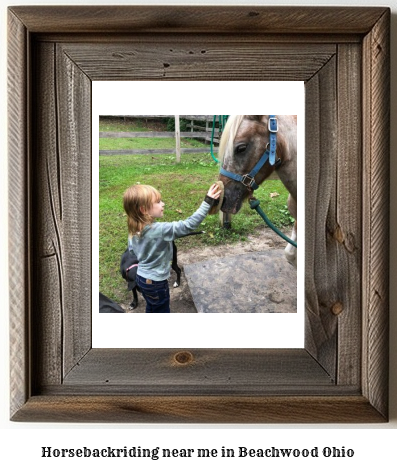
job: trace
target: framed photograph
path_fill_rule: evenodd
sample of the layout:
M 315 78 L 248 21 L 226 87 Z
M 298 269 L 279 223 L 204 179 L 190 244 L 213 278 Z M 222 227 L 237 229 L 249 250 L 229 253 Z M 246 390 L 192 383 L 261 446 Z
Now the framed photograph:
M 372 423 L 388 421 L 389 134 L 389 47 L 390 9 L 382 7 L 294 7 L 97 6 L 19 7 L 8 9 L 8 87 L 10 219 L 10 258 L 11 420 L 26 422 L 266 423 Z M 92 218 L 92 144 L 92 88 L 95 81 L 219 81 L 227 81 L 263 81 L 302 81 L 305 85 L 305 207 L 304 298 L 305 336 L 303 348 L 194 348 L 182 338 L 171 348 L 92 348 L 92 285 L 98 283 L 91 256 Z
M 92 271 L 99 274 L 99 291 L 103 301 L 98 305 L 98 283 L 92 285 L 92 348 L 171 348 L 182 341 L 191 348 L 301 348 L 304 344 L 304 167 L 304 81 L 258 81 L 250 82 L 236 81 L 196 81 L 97 81 L 92 83 L 92 155 L 99 157 L 92 159 Z M 298 208 L 296 216 L 299 220 L 300 236 L 298 269 L 286 261 L 284 240 L 269 228 L 247 202 L 231 219 L 231 230 L 225 229 L 222 213 L 218 212 L 205 218 L 197 229 L 205 233 L 177 239 L 177 262 L 183 269 L 179 282 L 175 270 L 171 269 L 169 283 L 171 314 L 145 312 L 146 304 L 141 294 L 133 290 L 135 278 L 129 287 L 120 274 L 120 259 L 127 246 L 128 229 L 122 200 L 125 189 L 137 184 L 150 185 L 160 191 L 165 206 L 163 217 L 155 220 L 159 223 L 184 220 L 193 214 L 200 205 L 211 183 L 219 180 L 220 163 L 219 142 L 213 142 L 211 155 L 210 139 L 217 141 L 217 116 L 206 115 L 205 110 L 214 109 L 214 101 L 218 108 L 227 111 L 229 127 L 237 114 L 245 112 L 265 112 L 264 120 L 273 109 L 281 128 L 285 119 L 293 120 L 295 127 L 288 135 L 297 149 L 296 154 L 300 164 L 296 172 Z M 255 197 L 272 220 L 289 237 L 292 232 L 291 215 L 287 212 L 288 191 L 274 171 L 255 191 Z M 181 131 L 179 163 L 175 150 L 175 122 L 178 118 Z M 264 149 L 259 148 L 260 155 L 253 155 L 246 170 L 251 170 L 263 154 Z M 268 128 L 252 118 L 246 122 L 260 132 Z M 277 135 L 279 158 L 285 133 L 281 130 Z M 174 97 L 187 95 L 188 99 L 181 103 Z M 266 104 L 256 98 L 261 95 L 267 96 Z M 225 121 L 222 139 L 228 137 Z M 126 266 L 135 265 L 130 260 Z M 179 323 L 181 314 L 185 320 Z

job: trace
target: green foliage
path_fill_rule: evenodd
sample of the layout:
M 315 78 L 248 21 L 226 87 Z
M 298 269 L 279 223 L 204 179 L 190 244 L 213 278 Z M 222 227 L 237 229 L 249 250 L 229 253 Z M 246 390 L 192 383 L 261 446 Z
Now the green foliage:
M 167 131 L 171 132 L 175 130 L 175 118 L 171 117 L 163 119 L 166 125 L 166 127 Z M 187 125 L 191 122 L 188 120 L 180 118 L 180 131 L 183 132 L 188 131 L 190 130 Z

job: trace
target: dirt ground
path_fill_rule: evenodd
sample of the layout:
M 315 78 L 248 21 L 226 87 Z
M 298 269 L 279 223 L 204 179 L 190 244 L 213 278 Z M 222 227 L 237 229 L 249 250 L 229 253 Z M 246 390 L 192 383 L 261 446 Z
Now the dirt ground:
M 170 289 L 171 307 L 171 311 L 177 313 L 197 313 L 183 269 L 184 265 L 215 259 L 219 257 L 232 256 L 269 249 L 285 247 L 286 243 L 270 229 L 265 226 L 256 231 L 254 235 L 250 235 L 246 241 L 234 244 L 230 244 L 216 247 L 212 246 L 206 247 L 193 248 L 186 251 L 182 249 L 178 249 L 178 265 L 182 268 L 181 285 L 176 288 L 172 287 L 176 277 L 175 273 L 171 270 L 171 277 L 169 281 Z M 145 312 L 145 301 L 139 292 L 138 295 L 139 306 L 133 311 L 131 311 L 128 305 L 121 304 L 122 308 L 127 312 L 132 312 L 140 313 Z

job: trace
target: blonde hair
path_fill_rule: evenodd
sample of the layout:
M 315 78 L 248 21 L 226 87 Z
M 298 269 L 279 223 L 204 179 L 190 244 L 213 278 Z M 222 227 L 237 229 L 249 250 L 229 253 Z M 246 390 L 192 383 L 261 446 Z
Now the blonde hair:
M 218 154 L 221 165 L 224 162 L 226 155 L 233 155 L 233 145 L 234 139 L 239 128 L 245 116 L 246 115 L 231 115 L 228 119 L 221 137 Z
M 127 215 L 127 221 L 129 234 L 134 235 L 142 231 L 145 226 L 152 223 L 153 219 L 147 212 L 148 212 L 155 202 L 160 202 L 161 198 L 160 192 L 153 187 L 148 185 L 137 184 L 132 186 L 125 191 L 123 198 L 124 209 Z

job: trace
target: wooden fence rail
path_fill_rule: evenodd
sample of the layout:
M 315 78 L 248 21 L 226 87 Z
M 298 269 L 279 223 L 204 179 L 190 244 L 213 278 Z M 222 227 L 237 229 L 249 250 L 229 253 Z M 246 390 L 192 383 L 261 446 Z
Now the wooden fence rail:
M 181 154 L 192 153 L 207 153 L 211 152 L 211 147 L 189 148 L 181 148 L 180 138 L 201 138 L 208 142 L 211 142 L 213 117 L 212 115 L 136 115 L 132 116 L 116 116 L 122 118 L 146 118 L 175 117 L 175 132 L 168 131 L 160 132 L 156 131 L 150 132 L 99 132 L 99 138 L 175 138 L 175 148 L 151 149 L 140 149 L 136 148 L 132 149 L 114 150 L 99 150 L 99 156 L 122 155 L 157 154 L 176 154 L 176 162 L 180 163 L 180 158 Z M 185 132 L 180 132 L 180 117 L 191 120 L 190 127 L 191 131 Z M 214 134 L 214 143 L 219 143 L 219 129 L 215 127 Z M 206 127 L 194 125 L 194 121 L 206 121 Z M 206 131 L 196 131 L 197 128 L 206 129 Z M 213 147 L 212 152 L 217 153 L 218 149 Z M 209 126 L 208 122 L 211 122 L 211 126 Z
M 146 137 L 153 138 L 171 138 L 175 137 L 175 132 L 159 132 L 155 131 L 151 132 L 107 132 L 103 131 L 99 133 L 99 138 L 142 138 Z M 211 136 L 211 132 L 181 132 L 180 135 L 181 137 L 192 138 L 206 138 Z
M 117 155 L 131 155 L 154 154 L 174 154 L 178 155 L 175 148 L 161 148 L 157 149 L 132 149 L 110 150 L 101 150 L 98 154 L 104 156 Z M 180 154 L 189 154 L 208 153 L 211 151 L 210 147 L 196 147 L 194 148 L 180 148 Z M 214 153 L 216 153 L 218 149 L 213 149 Z M 177 161 L 180 162 L 180 156 L 178 161 L 178 156 L 176 157 Z
M 101 117 L 122 118 L 143 118 L 145 119 L 158 118 L 175 117 L 175 115 L 105 115 Z M 213 121 L 213 115 L 178 115 L 180 118 L 189 120 L 198 121 Z M 219 120 L 217 116 L 216 117 L 216 122 L 220 121 Z

